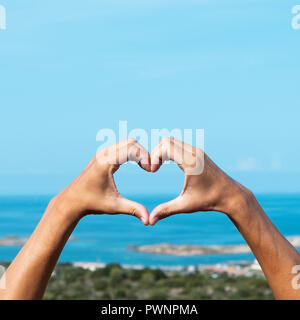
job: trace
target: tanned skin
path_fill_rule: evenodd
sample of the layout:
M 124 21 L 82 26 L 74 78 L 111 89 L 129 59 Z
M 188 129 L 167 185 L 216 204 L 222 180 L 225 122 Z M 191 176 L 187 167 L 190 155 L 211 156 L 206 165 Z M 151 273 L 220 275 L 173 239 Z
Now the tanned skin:
M 86 168 L 68 187 L 50 201 L 49 205 L 40 222 L 31 236 L 5 273 L 6 283 L 6 289 L 0 291 L 0 299 L 18 299 L 25 300 L 42 298 L 51 274 L 68 239 L 79 221 L 85 216 L 91 214 L 129 214 L 137 217 L 146 225 L 154 225 L 160 220 L 175 214 L 205 211 L 216 211 L 223 212 L 235 225 L 249 245 L 260 264 L 276 299 L 300 299 L 300 290 L 293 289 L 292 284 L 293 277 L 292 268 L 296 265 L 300 265 L 300 256 L 296 250 L 280 233 L 267 216 L 251 192 L 240 184 L 232 179 L 213 163 L 211 159 L 201 150 L 188 145 L 172 138 L 164 138 L 153 151 L 151 155 L 133 139 L 127 139 L 102 151 L 99 151 Z M 166 160 L 171 160 L 177 163 L 185 174 L 185 183 L 182 192 L 176 199 L 160 205 L 153 210 L 150 217 L 146 208 L 140 204 L 126 199 L 119 194 L 114 183 L 113 174 L 118 170 L 119 166 L 129 160 L 136 161 L 144 170 L 155 173 Z
M 154 225 L 160 220 L 175 214 L 203 211 L 218 211 L 226 214 L 234 224 L 245 239 L 259 263 L 267 279 L 276 299 L 300 299 L 300 290 L 295 290 L 292 285 L 292 279 L 296 276 L 292 272 L 292 268 L 296 265 L 300 265 L 300 256 L 296 249 L 292 246 L 273 224 L 250 191 L 232 179 L 213 163 L 211 159 L 199 149 L 190 146 L 172 138 L 166 138 L 154 149 L 151 155 L 152 171 L 157 171 L 164 161 L 169 160 L 175 161 L 185 173 L 185 181 L 183 189 L 179 197 L 169 202 L 160 205 L 153 210 L 150 216 L 150 224 Z M 192 170 L 199 162 L 203 162 L 203 172 L 198 175 Z
M 41 299 L 44 293 L 49 279 L 63 248 L 77 224 L 83 217 L 89 214 L 128 214 L 137 217 L 147 226 L 149 221 L 149 214 L 146 208 L 140 204 L 126 199 L 119 194 L 114 183 L 113 175 L 120 165 L 130 160 L 138 162 L 144 170 L 150 171 L 150 157 L 147 151 L 133 139 L 128 139 L 97 153 L 82 173 L 65 189 L 50 201 L 49 205 L 41 220 L 33 233 L 5 273 L 6 290 L 0 290 L 0 299 L 16 299 L 20 300 Z

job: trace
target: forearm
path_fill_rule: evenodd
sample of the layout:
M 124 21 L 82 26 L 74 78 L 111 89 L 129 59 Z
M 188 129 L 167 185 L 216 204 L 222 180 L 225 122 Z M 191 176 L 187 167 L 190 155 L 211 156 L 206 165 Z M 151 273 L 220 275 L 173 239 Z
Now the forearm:
M 64 246 L 79 220 L 75 215 L 71 215 L 68 209 L 60 202 L 54 198 L 50 203 L 40 222 L 31 236 L 9 267 L 5 274 L 6 280 L 6 289 L 0 291 L 0 299 L 18 299 L 22 300 L 29 299 L 40 299 L 42 298 L 49 279 Z
M 275 298 L 280 299 L 300 299 L 300 291 L 292 288 L 292 279 L 295 275 L 291 272 L 293 267 L 300 264 L 300 256 L 297 251 L 285 238 L 278 230 L 267 216 L 255 198 L 252 194 L 247 194 L 242 202 L 243 204 L 233 211 L 228 215 L 242 235 L 248 244 L 260 264 L 274 294 Z

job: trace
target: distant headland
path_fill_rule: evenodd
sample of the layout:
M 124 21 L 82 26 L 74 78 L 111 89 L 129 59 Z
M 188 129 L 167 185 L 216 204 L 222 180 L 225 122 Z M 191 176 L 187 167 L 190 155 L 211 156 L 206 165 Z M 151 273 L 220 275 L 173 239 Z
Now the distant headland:
M 141 246 L 133 245 L 127 247 L 128 250 L 147 253 L 162 254 L 168 255 L 185 256 L 191 256 L 213 254 L 231 254 L 250 253 L 251 249 L 245 244 L 229 245 L 211 245 L 207 246 L 201 245 L 189 245 L 191 244 L 178 245 L 163 243 L 159 244 Z M 291 236 L 286 239 L 295 247 L 300 249 L 300 236 Z
M 26 237 L 19 237 L 15 235 L 9 235 L 3 238 L 0 238 L 0 246 L 23 246 L 26 242 L 29 239 Z M 77 240 L 77 239 L 71 236 L 69 239 L 69 241 L 72 241 Z

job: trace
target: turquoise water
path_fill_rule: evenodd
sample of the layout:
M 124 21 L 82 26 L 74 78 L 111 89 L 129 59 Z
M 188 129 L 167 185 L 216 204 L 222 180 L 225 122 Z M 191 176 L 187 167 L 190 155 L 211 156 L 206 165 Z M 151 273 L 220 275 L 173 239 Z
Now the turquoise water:
M 102 215 L 85 217 L 79 224 L 72 235 L 78 240 L 68 242 L 60 258 L 60 262 L 75 261 L 98 261 L 106 263 L 115 262 L 123 264 L 140 264 L 150 266 L 162 265 L 166 266 L 200 264 L 211 264 L 221 262 L 240 260 L 254 260 L 253 254 L 208 255 L 202 256 L 182 257 L 141 253 L 129 251 L 125 248 L 133 244 L 138 245 L 162 243 L 183 244 L 200 244 L 204 245 L 217 244 L 234 244 L 245 243 L 242 238 L 228 218 L 224 214 L 208 212 L 174 216 L 160 222 L 154 227 L 144 227 L 140 221 L 135 218 L 123 215 L 113 216 Z M 42 215 L 50 198 L 46 196 L 11 196 L 7 197 L 0 197 L 0 238 L 9 235 L 16 235 L 20 237 L 26 237 L 31 234 Z M 300 194 L 287 194 L 285 195 L 256 195 L 259 201 L 271 219 L 284 235 L 300 235 Z M 145 205 L 149 211 L 158 204 L 171 199 L 171 195 L 160 195 L 155 197 L 131 196 L 131 199 L 138 201 Z M 0 246 L 0 261 L 11 261 L 21 248 L 17 246 L 9 247 Z

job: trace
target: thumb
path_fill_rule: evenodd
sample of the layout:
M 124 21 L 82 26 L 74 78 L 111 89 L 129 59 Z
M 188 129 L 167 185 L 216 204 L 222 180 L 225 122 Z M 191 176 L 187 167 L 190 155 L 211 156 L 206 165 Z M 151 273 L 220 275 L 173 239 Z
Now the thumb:
M 149 220 L 150 225 L 154 226 L 158 221 L 173 215 L 184 212 L 184 208 L 182 199 L 180 196 L 175 199 L 165 203 L 163 203 L 154 208 L 152 212 L 151 213 Z
M 122 197 L 118 200 L 120 201 L 118 205 L 118 210 L 122 213 L 130 215 L 135 216 L 142 221 L 146 227 L 149 223 L 149 214 L 146 208 L 141 204 L 127 199 L 123 197 Z

